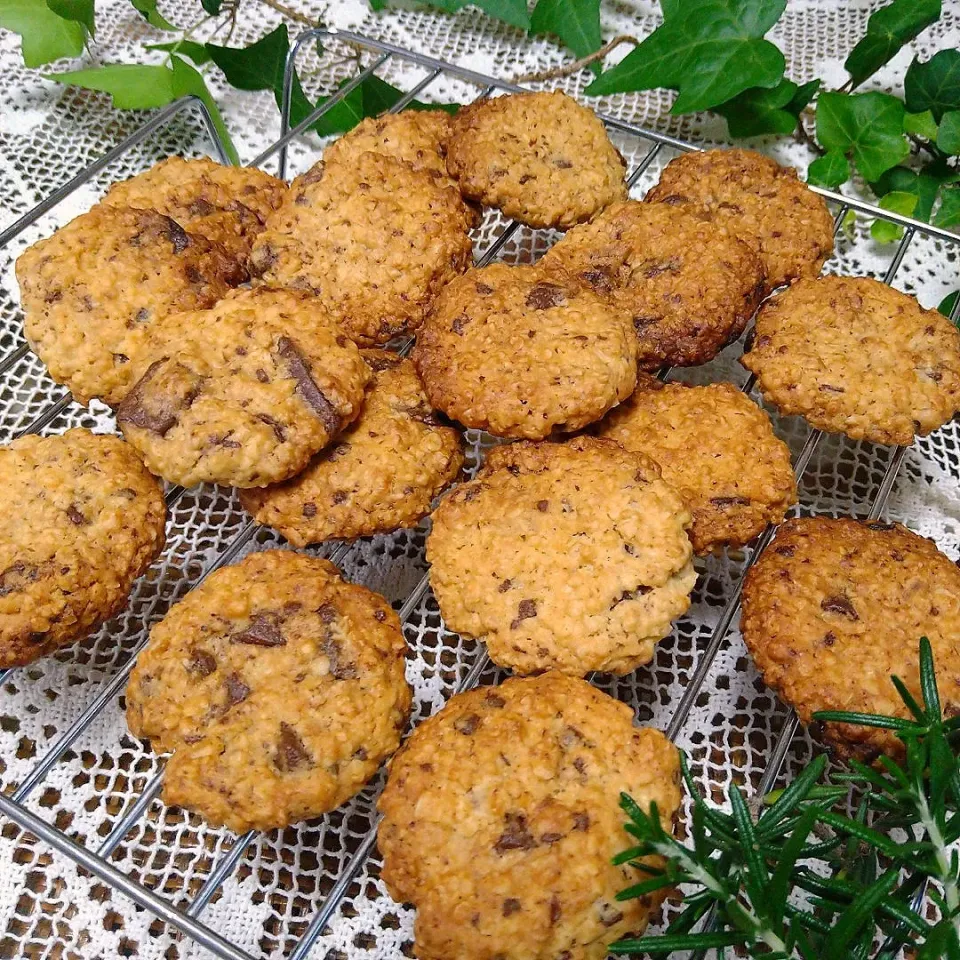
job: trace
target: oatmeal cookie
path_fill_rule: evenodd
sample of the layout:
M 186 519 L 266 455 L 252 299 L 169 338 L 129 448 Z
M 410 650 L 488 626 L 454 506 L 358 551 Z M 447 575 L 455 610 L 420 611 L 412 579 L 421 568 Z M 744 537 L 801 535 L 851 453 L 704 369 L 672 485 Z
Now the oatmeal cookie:
M 754 151 L 741 149 L 716 149 L 686 153 L 671 161 L 662 172 L 659 183 L 648 192 L 645 199 L 675 205 L 695 204 L 707 207 L 716 220 L 759 249 L 766 277 L 766 292 L 797 279 L 818 276 L 824 261 L 833 253 L 833 219 L 824 200 L 799 179 L 794 169 L 780 166 L 774 160 Z
M 564 268 L 601 294 L 607 294 L 632 317 L 640 346 L 639 363 L 647 370 L 663 365 L 688 366 L 709 362 L 726 344 L 738 338 L 760 301 L 764 287 L 763 265 L 754 249 L 713 221 L 710 212 L 692 205 L 679 209 L 666 204 L 627 201 L 610 206 L 589 223 L 573 229 L 543 257 L 541 264 Z
M 484 429 L 498 436 L 540 439 L 556 431 L 574 431 L 593 421 L 631 393 L 636 382 L 637 346 L 628 314 L 558 270 L 546 272 L 541 266 L 495 264 L 470 271 L 447 286 L 419 333 L 413 357 L 431 403 L 466 426 Z
M 364 344 L 382 343 L 418 327 L 443 285 L 467 269 L 471 259 L 470 216 L 457 190 L 423 170 L 414 170 L 402 160 L 367 152 L 348 164 L 324 165 L 322 161 L 293 183 L 286 202 L 268 220 L 267 229 L 256 239 L 251 266 L 264 282 L 314 291 L 349 336 Z
M 800 414 L 816 428 L 878 443 L 910 445 L 915 435 L 926 435 L 951 419 L 960 406 L 960 332 L 936 310 L 922 309 L 915 299 L 873 279 L 830 276 L 800 282 L 765 304 L 758 314 L 752 345 L 741 362 L 757 376 L 761 392 L 784 414 Z
M 481 100 L 462 109 L 453 117 L 447 147 L 447 167 L 467 198 L 501 209 L 506 216 L 535 227 L 554 227 L 565 229 L 587 220 L 610 203 L 626 198 L 625 163 L 596 114 L 560 91 L 509 95 Z
M 174 751 L 165 771 L 163 801 L 198 812 L 210 823 L 239 831 L 277 828 L 331 811 L 357 793 L 385 759 L 397 749 L 410 708 L 410 692 L 404 676 L 405 645 L 398 617 L 385 599 L 365 588 L 345 582 L 330 562 L 283 550 L 251 554 L 240 563 L 216 571 L 175 606 L 151 632 L 148 644 L 139 657 L 125 693 L 129 729 L 161 751 Z
M 580 676 L 594 670 L 624 675 L 652 658 L 655 643 L 670 632 L 671 622 L 687 610 L 695 578 L 687 529 L 691 518 L 679 495 L 660 478 L 659 468 L 645 456 L 624 450 L 613 442 L 583 436 L 563 444 L 521 442 L 491 449 L 476 479 L 451 492 L 437 508 L 426 546 L 433 590 L 448 628 L 486 641 L 492 661 L 524 674 L 553 669 Z
M 142 375 L 117 409 L 117 419 L 126 439 L 140 452 L 152 472 L 184 487 L 206 482 L 262 487 L 294 475 L 359 415 L 370 372 L 355 344 L 339 330 L 316 298 L 305 292 L 262 287 L 233 292 L 209 310 L 172 315 L 155 324 L 135 364 Z
M 629 450 L 647 455 L 658 463 L 664 480 L 677 490 L 694 516 L 689 533 L 695 552 L 702 555 L 724 545 L 740 546 L 749 542 L 769 524 L 779 522 L 798 497 L 789 448 L 777 438 L 767 415 L 743 393 L 727 382 L 694 387 L 677 382 L 664 384 L 655 378 L 642 374 L 637 391 L 598 424 L 598 436 L 613 440 Z
M 801 721 L 808 725 L 817 710 L 840 710 L 908 717 L 907 710 L 889 677 L 898 675 L 919 701 L 919 638 L 927 636 L 932 645 L 945 715 L 960 713 L 960 654 L 956 641 L 960 628 L 960 571 L 933 543 L 898 524 L 817 517 L 791 520 L 781 527 L 773 543 L 749 573 L 744 590 L 740 630 L 766 682 L 796 709 Z M 845 724 L 827 723 L 820 732 L 841 757 L 872 758 L 881 752 L 896 756 L 904 748 L 892 731 Z
M 657 730 L 633 727 L 631 709 L 581 680 L 551 673 L 460 693 L 414 731 L 393 760 L 379 806 L 383 815 L 377 842 L 384 859 L 383 878 L 393 899 L 416 906 L 414 954 L 421 960 L 604 960 L 608 945 L 625 934 L 642 932 L 666 893 L 618 902 L 615 894 L 646 876 L 630 865 L 613 866 L 612 858 L 629 844 L 617 798 L 625 791 L 646 811 L 655 803 L 666 830 L 680 805 L 678 750 Z
M 146 329 L 171 312 L 208 308 L 244 278 L 242 268 L 216 243 L 187 232 L 171 218 L 152 211 L 99 205 L 70 222 L 50 237 L 33 245 L 17 259 L 16 272 L 20 288 L 26 338 L 55 381 L 65 384 L 81 404 L 97 397 L 112 405 L 119 402 L 132 384 L 130 361 Z
M 170 156 L 143 173 L 113 185 L 102 200 L 105 205 L 155 210 L 172 218 L 187 230 L 219 243 L 242 264 L 246 263 L 254 238 L 263 228 L 267 218 L 281 203 L 287 192 L 286 183 L 254 167 L 227 166 L 208 159 L 189 159 Z
M 86 636 L 123 609 L 133 584 L 163 549 L 166 508 L 158 482 L 147 472 L 131 447 L 117 437 L 96 435 L 85 429 L 74 429 L 56 437 L 26 436 L 0 448 L 0 488 L 3 492 L 0 513 L 0 669 L 24 665 Z
M 259 522 L 279 531 L 294 545 L 303 546 L 332 538 L 351 539 L 413 526 L 430 512 L 432 500 L 458 476 L 464 460 L 460 432 L 438 422 L 426 397 L 412 362 L 384 350 L 365 350 L 362 355 L 375 372 L 360 415 L 334 445 L 316 456 L 303 472 L 281 484 L 240 493 L 240 504 Z

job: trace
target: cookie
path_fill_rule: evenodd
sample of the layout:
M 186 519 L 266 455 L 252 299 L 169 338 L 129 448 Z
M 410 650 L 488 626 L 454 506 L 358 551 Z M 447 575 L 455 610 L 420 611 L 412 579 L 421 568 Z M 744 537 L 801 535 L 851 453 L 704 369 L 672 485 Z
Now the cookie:
M 419 334 L 412 356 L 432 405 L 466 426 L 485 430 L 500 437 L 540 439 L 555 431 L 570 432 L 589 424 L 630 394 L 636 382 L 637 346 L 628 315 L 559 271 L 546 272 L 537 265 L 512 266 L 500 263 L 469 272 L 446 286 Z
M 565 229 L 585 221 L 609 204 L 626 198 L 625 163 L 596 114 L 560 91 L 509 95 L 481 100 L 461 109 L 453 118 L 447 146 L 447 167 L 467 198 L 501 209 L 506 216 L 532 226 Z
M 610 206 L 590 222 L 575 228 L 550 249 L 540 263 L 561 267 L 601 294 L 606 294 L 632 317 L 640 347 L 639 360 L 644 369 L 655 369 L 661 365 L 690 366 L 708 362 L 728 343 L 738 338 L 760 301 L 764 287 L 764 270 L 756 250 L 713 221 L 709 211 L 690 206 L 679 209 L 666 204 L 627 201 Z
M 375 372 L 358 419 L 339 438 L 336 444 L 316 456 L 303 471 L 288 481 L 264 488 L 240 491 L 240 504 L 260 523 L 279 531 L 294 545 L 303 546 L 333 538 L 347 540 L 414 526 L 430 512 L 432 501 L 458 476 L 464 461 L 460 432 L 437 421 L 411 361 L 384 350 L 365 350 L 362 355 Z
M 825 201 L 798 178 L 796 171 L 754 151 L 741 149 L 717 149 L 682 154 L 665 166 L 658 183 L 646 195 L 647 200 L 682 206 L 690 203 L 707 207 L 719 224 L 725 225 L 747 242 L 758 247 L 765 272 L 767 292 L 786 283 L 817 276 L 824 262 L 833 253 L 833 220 Z
M 163 548 L 166 507 L 157 481 L 147 472 L 131 447 L 117 437 L 96 435 L 85 429 L 73 429 L 60 436 L 42 437 L 30 434 L 0 448 L 0 665 L 2 669 L 25 665 L 86 636 L 125 607 L 133 583 L 147 569 Z
M 470 264 L 472 246 L 468 233 L 471 218 L 457 190 L 426 171 L 414 169 L 402 160 L 367 152 L 349 164 L 317 165 L 293 183 L 287 200 L 268 220 L 267 229 L 258 237 L 253 250 L 252 267 L 264 282 L 309 290 L 317 295 L 347 334 L 363 345 L 382 343 L 418 327 L 442 287 Z
M 143 173 L 113 185 L 102 200 L 105 205 L 155 210 L 172 218 L 186 230 L 217 242 L 241 263 L 246 263 L 254 238 L 263 228 L 267 218 L 281 203 L 287 192 L 287 184 L 255 167 L 226 166 L 211 160 L 169 157 Z
M 151 471 L 173 483 L 189 487 L 206 481 L 243 487 L 262 486 L 292 477 L 359 415 L 370 372 L 357 347 L 338 328 L 315 297 L 302 291 L 260 288 L 236 291 L 208 310 L 172 315 L 155 324 L 134 364 L 143 374 L 117 408 L 117 421 L 126 439 L 138 450 Z
M 384 858 L 382 876 L 393 899 L 416 906 L 414 954 L 421 960 L 559 960 L 604 960 L 608 945 L 628 933 L 641 933 L 665 896 L 664 892 L 619 902 L 616 894 L 647 876 L 633 865 L 614 866 L 611 859 L 630 844 L 617 798 L 625 791 L 646 811 L 655 803 L 666 830 L 680 805 L 678 750 L 657 730 L 633 727 L 632 709 L 580 680 L 549 673 L 461 693 L 414 731 L 391 763 L 387 785 L 380 799 L 378 846 Z M 647 863 L 657 868 L 663 863 L 652 857 Z
M 81 404 L 97 397 L 112 405 L 119 402 L 132 384 L 130 361 L 145 330 L 168 313 L 210 307 L 245 277 L 242 268 L 222 247 L 199 235 L 188 233 L 175 220 L 153 211 L 99 205 L 69 223 L 50 237 L 33 245 L 17 259 L 16 273 L 20 288 L 26 338 L 55 381 L 65 384 Z
M 802 722 L 809 725 L 816 710 L 842 710 L 906 717 L 910 716 L 889 677 L 896 674 L 921 703 L 918 654 L 920 637 L 929 637 L 933 650 L 941 699 L 947 717 L 960 713 L 960 655 L 956 641 L 960 627 L 960 570 L 932 543 L 898 524 L 817 517 L 792 520 L 781 527 L 773 543 L 749 573 L 744 587 L 741 625 L 743 637 L 766 682 L 795 708 Z M 891 755 L 903 754 L 903 744 L 889 730 L 827 722 L 819 732 L 841 758 L 854 756 L 869 760 L 881 752 Z
M 216 571 L 182 600 L 154 627 L 130 677 L 126 693 L 127 722 L 134 735 L 149 739 L 156 750 L 174 751 L 165 771 L 163 801 L 197 812 L 210 823 L 237 831 L 272 829 L 329 812 L 357 793 L 398 745 L 410 708 L 410 691 L 404 676 L 405 645 L 398 617 L 385 599 L 365 588 L 345 582 L 330 562 L 284 550 L 250 554 L 242 562 Z
M 774 433 L 769 418 L 755 403 L 728 382 L 695 387 L 677 382 L 664 383 L 642 374 L 636 392 L 598 424 L 597 435 L 657 461 L 664 480 L 678 492 L 694 516 L 689 533 L 695 552 L 702 555 L 722 546 L 740 546 L 749 542 L 769 524 L 779 522 L 798 497 L 789 449 Z
M 960 406 L 960 333 L 939 311 L 923 309 L 915 299 L 873 279 L 831 276 L 800 282 L 765 304 L 758 314 L 751 348 L 742 358 L 743 365 L 756 374 L 762 394 L 784 414 L 800 414 L 816 428 L 878 443 L 910 445 L 915 435 L 926 435 L 951 419 Z
M 492 661 L 524 674 L 553 669 L 580 676 L 594 670 L 624 675 L 652 659 L 655 642 L 668 634 L 673 620 L 686 612 L 696 577 L 691 560 L 692 548 L 686 533 L 691 517 L 678 494 L 661 479 L 656 464 L 611 442 L 583 436 L 563 444 L 521 442 L 491 449 L 476 479 L 451 492 L 436 509 L 426 547 L 433 590 L 448 629 L 485 640 Z

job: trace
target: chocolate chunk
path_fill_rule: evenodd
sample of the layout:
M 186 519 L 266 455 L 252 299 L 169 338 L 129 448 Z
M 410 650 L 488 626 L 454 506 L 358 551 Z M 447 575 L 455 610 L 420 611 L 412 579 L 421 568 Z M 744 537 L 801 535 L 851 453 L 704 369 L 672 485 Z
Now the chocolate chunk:
M 854 621 L 859 620 L 859 616 L 855 608 L 849 599 L 844 596 L 832 596 L 822 600 L 820 606 L 823 611 L 832 613 L 836 613 Z
M 333 405 L 322 392 L 312 378 L 309 366 L 298 346 L 288 337 L 280 337 L 277 344 L 279 354 L 286 364 L 290 374 L 297 382 L 297 389 L 303 399 L 314 411 L 330 434 L 338 433 L 342 425 L 340 417 Z
M 789 545 L 782 545 L 784 546 L 775 547 L 774 552 L 779 555 L 790 558 L 794 556 L 795 548 Z
M 385 353 L 375 353 L 365 354 L 364 358 L 368 366 L 373 370 L 377 372 L 395 368 L 402 362 L 402 358 L 396 355 Z
M 332 503 L 336 505 L 344 503 L 348 498 L 349 494 L 345 491 L 334 491 L 332 495 Z
M 476 282 L 475 287 L 476 291 L 479 295 L 484 296 L 488 295 L 492 293 L 494 288 L 485 283 L 481 282 Z
M 227 703 L 227 709 L 245 700 L 249 695 L 251 690 L 236 673 L 229 675 L 226 681 Z
M 599 918 L 602 925 L 606 927 L 610 927 L 616 924 L 622 920 L 624 915 L 622 911 L 615 908 L 613 904 L 603 903 L 600 909 Z
M 190 238 L 186 231 L 175 221 L 168 217 L 162 218 L 166 221 L 168 237 L 173 246 L 174 254 L 181 254 L 190 244 Z
M 462 314 L 453 319 L 451 323 L 451 331 L 458 335 L 462 335 L 466 327 L 470 323 L 470 318 Z
M 573 163 L 565 158 L 559 158 L 554 160 L 554 166 L 560 169 L 573 169 Z
M 677 258 L 670 258 L 663 261 L 650 261 L 640 265 L 642 276 L 648 279 L 652 279 L 664 273 L 675 272 L 679 270 L 682 265 L 681 261 Z
M 265 384 L 270 382 L 270 378 L 266 371 L 262 368 L 258 368 L 255 372 L 258 381 Z
M 191 216 L 207 216 L 215 212 L 216 207 L 204 198 L 197 198 L 189 204 L 188 211 Z
M 547 512 L 549 508 L 549 500 L 541 500 L 537 502 L 536 507 L 539 512 Z
M 480 717 L 476 714 L 470 714 L 466 716 L 458 718 L 454 723 L 454 728 L 460 733 L 466 736 L 472 735 L 480 724 Z
M 635 599 L 640 596 L 643 596 L 651 592 L 653 588 L 646 585 L 639 585 L 631 591 L 623 591 L 618 598 L 615 598 L 611 605 L 610 609 L 613 609 L 621 603 L 627 601 Z
M 554 894 L 551 898 L 549 906 L 549 917 L 551 926 L 555 926 L 560 920 L 562 912 L 560 899 Z
M 66 513 L 70 521 L 75 525 L 80 526 L 87 525 L 89 522 L 82 512 L 73 504 L 71 504 L 66 508 Z
M 503 853 L 510 850 L 526 850 L 537 846 L 535 839 L 528 829 L 526 816 L 522 813 L 508 812 L 505 816 L 506 827 L 494 845 L 494 850 L 498 853 Z
M 498 589 L 498 593 L 504 593 L 508 591 L 512 588 L 513 584 L 511 579 L 507 578 L 500 583 Z
M 523 620 L 533 618 L 537 616 L 537 610 L 536 601 L 531 599 L 524 599 L 519 602 L 517 616 L 511 623 L 511 629 L 516 629 Z
M 540 843 L 548 845 L 557 842 L 563 838 L 563 834 L 558 832 L 545 832 L 540 837 Z
M 566 302 L 566 293 L 561 286 L 548 282 L 539 282 L 532 287 L 526 296 L 526 306 L 533 309 L 542 310 L 558 306 Z
M 486 695 L 484 699 L 484 704 L 492 708 L 503 708 L 507 702 L 500 696 L 491 692 Z
M 230 635 L 230 642 L 249 645 L 272 648 L 286 645 L 287 641 L 280 632 L 276 614 L 255 614 L 246 630 Z
M 169 358 L 164 357 L 152 363 L 128 395 L 122 400 L 117 409 L 117 420 L 152 432 L 163 438 L 178 423 L 180 413 L 191 406 L 203 389 L 204 379 L 179 362 L 170 363 Z
M 317 510 L 316 504 L 311 502 L 305 502 L 302 507 L 302 514 L 304 518 L 312 518 L 316 516 Z
M 735 505 L 742 506 L 749 505 L 751 502 L 749 498 L 737 496 L 729 497 L 716 497 L 710 498 L 710 502 L 716 506 L 722 508 Z
M 257 419 L 271 427 L 278 442 L 283 443 L 286 439 L 286 433 L 283 425 L 274 418 L 266 414 L 261 413 L 256 415 Z
M 521 904 L 519 900 L 515 898 L 508 898 L 503 901 L 502 910 L 502 914 L 504 917 L 508 917 L 521 910 Z
M 585 831 L 589 829 L 590 823 L 590 816 L 585 812 L 574 812 L 574 824 L 573 829 L 577 831 Z M 581 772 L 583 772 L 583 760 L 579 758 L 574 762 L 574 766 Z
M 820 384 L 819 391 L 824 392 L 843 393 L 845 392 L 845 388 L 823 383 L 825 384 Z
M 584 272 L 580 274 L 581 278 L 589 285 L 596 290 L 602 292 L 610 292 L 613 288 L 614 284 L 613 279 L 607 271 L 602 269 L 596 268 Z
M 832 647 L 836 641 L 836 636 L 831 630 L 824 635 L 823 644 L 828 647 Z
M 322 622 L 328 624 L 333 622 L 336 618 L 336 611 L 333 605 L 326 603 L 319 607 L 316 611 Z
M 37 565 L 27 564 L 18 560 L 0 574 L 0 597 L 6 596 L 11 593 L 20 592 L 29 583 L 35 582 L 40 574 Z
M 879 521 L 874 521 L 864 524 L 869 529 L 875 531 L 889 531 L 895 529 L 896 524 L 892 523 Z
M 386 621 L 387 616 L 386 611 L 382 610 L 377 610 L 374 614 L 374 619 L 381 623 Z
M 658 202 L 674 205 L 685 203 L 689 201 L 689 198 L 685 196 L 676 194 L 672 194 L 660 199 Z
M 202 677 L 206 677 L 214 673 L 217 667 L 217 663 L 212 654 L 205 650 L 197 648 L 193 651 L 191 659 L 187 666 L 189 672 L 198 674 Z
M 277 742 L 277 749 L 274 759 L 275 766 L 282 772 L 290 772 L 303 765 L 312 765 L 313 758 L 294 728 L 285 722 L 281 722 L 279 736 Z
M 338 641 L 329 635 L 321 642 L 321 649 L 327 657 L 329 662 L 330 672 L 335 679 L 339 680 L 356 679 L 359 674 L 356 664 L 348 662 L 341 662 L 342 650 Z

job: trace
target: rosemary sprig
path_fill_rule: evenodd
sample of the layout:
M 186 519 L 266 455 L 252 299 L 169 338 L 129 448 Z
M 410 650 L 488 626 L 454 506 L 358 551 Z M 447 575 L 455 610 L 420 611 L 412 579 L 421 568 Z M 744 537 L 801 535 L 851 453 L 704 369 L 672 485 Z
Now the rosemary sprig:
M 634 844 L 615 858 L 616 864 L 633 863 L 645 878 L 620 894 L 621 901 L 680 884 L 687 890 L 682 909 L 663 933 L 619 941 L 611 946 L 611 953 L 665 955 L 678 951 L 715 950 L 721 959 L 730 947 L 754 957 L 814 960 L 894 960 L 906 946 L 917 960 L 960 960 L 960 856 L 952 847 L 960 837 L 960 717 L 943 719 L 930 642 L 922 637 L 919 648 L 921 705 L 898 677 L 891 678 L 911 718 L 833 711 L 819 712 L 815 719 L 891 729 L 904 745 L 902 760 L 883 755 L 873 767 L 854 759 L 847 770 L 827 775 L 827 756 L 819 755 L 790 785 L 765 797 L 763 813 L 754 818 L 740 788 L 733 786 L 728 795 L 729 812 L 706 801 L 694 781 L 685 756 L 681 755 L 683 776 L 693 801 L 690 845 L 682 844 L 663 828 L 655 805 L 647 813 L 624 793 L 620 800 Z M 653 854 L 664 859 L 662 869 L 638 861 Z M 926 899 L 936 905 L 939 919 L 927 920 Z M 855 814 L 842 813 L 854 799 Z

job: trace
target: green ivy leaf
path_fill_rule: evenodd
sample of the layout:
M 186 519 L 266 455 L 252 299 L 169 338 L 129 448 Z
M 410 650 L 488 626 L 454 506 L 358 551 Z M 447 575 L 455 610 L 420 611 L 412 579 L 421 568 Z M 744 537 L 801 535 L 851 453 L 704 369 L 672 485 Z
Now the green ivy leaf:
M 221 11 L 222 0 L 201 0 L 201 5 L 205 12 L 213 16 L 219 15 Z
M 818 100 L 816 116 L 817 139 L 825 149 L 845 154 L 852 152 L 854 163 L 868 181 L 876 181 L 884 171 L 899 163 L 909 155 L 909 145 L 902 134 L 904 110 L 903 102 L 892 96 L 877 92 L 858 94 L 846 94 L 831 92 L 821 94 Z
M 157 0 L 129 0 L 132 5 L 150 25 L 161 30 L 172 31 L 179 29 L 163 17 L 157 9 Z
M 475 6 L 494 18 L 526 31 L 530 29 L 530 17 L 527 7 L 526 0 L 422 0 L 425 5 L 449 13 L 455 13 L 467 6 Z M 388 5 L 387 0 L 370 0 L 370 5 L 373 10 L 378 11 L 385 9 Z
M 960 50 L 948 49 L 937 52 L 929 61 L 923 62 L 915 58 L 906 72 L 904 83 L 905 98 L 907 109 L 914 113 L 920 113 L 929 110 L 938 123 L 944 113 L 951 110 L 960 109 Z
M 40 0 L 0 0 L 0 27 L 20 35 L 23 62 L 26 67 L 34 68 L 64 57 L 77 57 L 84 50 L 85 30 L 81 23 L 61 17 Z
M 844 153 L 840 151 L 828 151 L 825 155 L 813 161 L 808 167 L 807 176 L 808 183 L 834 190 L 849 179 L 850 175 L 849 163 Z
M 205 45 L 197 42 L 185 40 L 166 43 L 145 45 L 145 49 L 179 53 L 187 57 L 196 65 L 200 66 L 210 62 L 211 57 Z
M 941 0 L 894 0 L 890 4 L 874 12 L 869 18 L 866 35 L 858 42 L 845 61 L 843 65 L 852 78 L 853 86 L 857 86 L 888 62 L 906 44 L 913 40 L 928 26 L 935 22 L 941 15 Z
M 716 107 L 715 111 L 726 118 L 731 136 L 739 138 L 767 134 L 790 134 L 796 127 L 799 115 L 819 87 L 820 80 L 811 81 L 801 87 L 785 77 L 777 86 L 769 89 L 755 87 L 745 91 L 726 103 Z
M 942 178 L 930 172 L 919 173 L 901 166 L 895 166 L 886 171 L 872 187 L 878 198 L 894 192 L 910 193 L 918 199 L 911 215 L 920 220 L 928 221 L 941 186 Z
M 960 186 L 948 186 L 943 189 L 941 196 L 941 204 L 932 222 L 937 226 L 946 229 L 960 226 Z
M 773 88 L 781 81 L 785 64 L 783 54 L 776 46 L 763 38 L 783 13 L 786 0 L 683 0 L 683 14 L 673 14 L 618 64 L 605 72 L 586 89 L 586 94 L 597 95 L 665 87 L 678 90 L 679 95 L 670 112 L 676 114 L 711 109 L 730 100 L 752 87 Z
M 960 154 L 960 110 L 955 110 L 944 113 L 941 119 L 936 139 L 937 146 L 946 153 L 950 155 Z
M 922 137 L 931 141 L 936 141 L 938 129 L 937 123 L 930 109 L 919 113 L 905 112 L 903 128 L 905 133 Z
M 954 291 L 946 296 L 940 303 L 937 308 L 940 313 L 949 319 L 957 299 L 960 294 L 960 291 Z
M 177 98 L 190 94 L 197 96 L 206 106 L 209 111 L 215 127 L 226 150 L 230 162 L 235 165 L 240 165 L 239 156 L 216 102 L 210 93 L 201 74 L 183 59 L 173 55 L 172 77 L 173 95 Z
M 95 36 L 95 15 L 94 0 L 46 0 L 47 7 L 63 19 L 74 21 L 81 24 L 90 36 Z
M 64 84 L 107 93 L 111 95 L 114 106 L 120 109 L 150 109 L 167 104 L 174 99 L 172 70 L 166 66 L 126 64 L 113 64 L 81 70 L 54 74 L 43 74 L 45 79 Z
M 589 55 L 603 46 L 600 22 L 600 0 L 539 0 L 530 18 L 530 33 L 535 35 L 554 34 L 579 58 Z M 594 69 L 599 69 L 599 64 L 593 64 Z
M 879 201 L 879 206 L 883 209 L 905 216 L 913 216 L 918 200 L 916 194 L 898 191 L 893 191 L 882 197 Z M 898 225 L 882 219 L 875 219 L 872 224 L 870 230 L 872 238 L 880 242 L 891 242 L 900 238 L 904 229 Z

